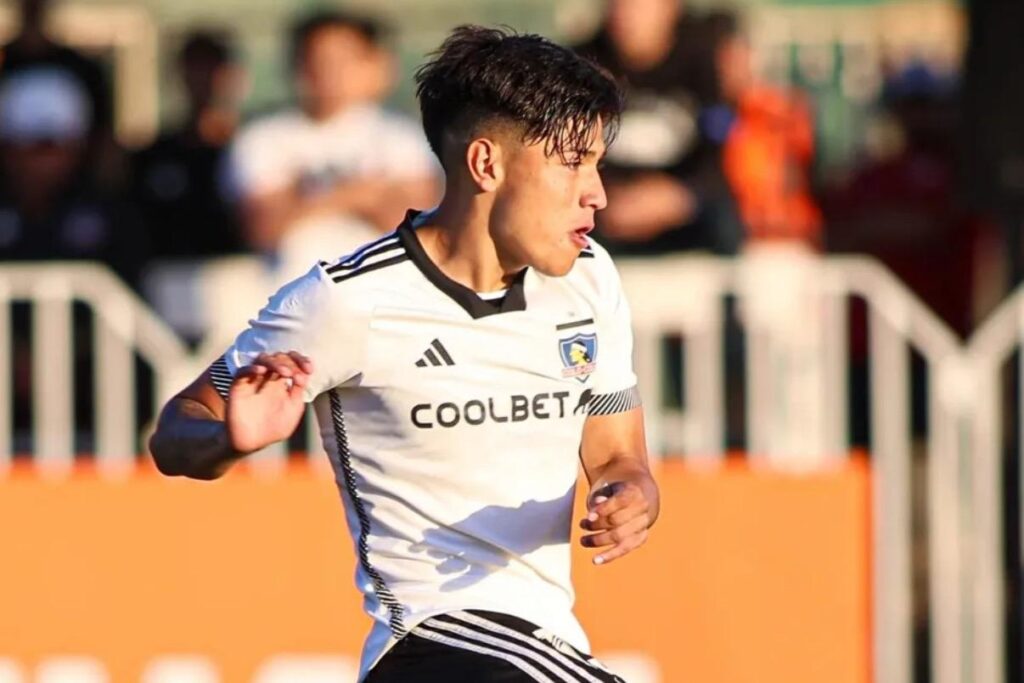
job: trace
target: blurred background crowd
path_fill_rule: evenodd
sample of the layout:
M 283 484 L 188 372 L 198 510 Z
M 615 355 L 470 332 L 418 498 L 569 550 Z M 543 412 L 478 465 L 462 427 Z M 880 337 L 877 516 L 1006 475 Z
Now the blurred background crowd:
M 1024 174 L 1014 107 L 1000 86 L 1012 48 L 997 36 L 1024 21 L 1007 3 L 972 3 L 969 11 L 945 2 L 887 3 L 897 10 L 851 34 L 840 24 L 858 23 L 858 11 L 815 15 L 815 6 L 690 4 L 685 0 L 587 0 L 535 3 L 432 3 L 400 3 L 371 12 L 367 4 L 235 6 L 235 20 L 193 3 L 134 4 L 118 30 L 102 31 L 103 5 L 52 0 L 17 0 L 3 18 L 9 36 L 0 55 L 0 260 L 79 259 L 103 261 L 161 310 L 161 291 L 198 259 L 254 254 L 278 283 L 305 270 L 314 259 L 338 255 L 396 224 L 407 207 L 430 207 L 440 194 L 440 173 L 417 125 L 410 71 L 453 22 L 480 21 L 545 32 L 603 64 L 625 84 L 629 99 L 618 140 L 610 150 L 605 176 L 611 203 L 600 219 L 598 238 L 618 255 L 647 256 L 691 250 L 730 255 L 765 244 L 785 243 L 814 251 L 870 254 L 884 262 L 956 330 L 965 335 L 1021 277 L 1020 213 Z M 201 335 L 201 327 L 177 320 L 187 337 Z
M 966 339 L 1024 279 L 1024 91 L 1016 71 L 1024 62 L 1024 2 L 1004 0 L 215 0 L 9 0 L 0 10 L 0 262 L 84 261 L 105 263 L 200 355 L 218 352 L 275 286 L 394 227 L 408 208 L 431 208 L 440 196 L 443 179 L 418 124 L 411 74 L 457 23 L 501 24 L 550 36 L 603 65 L 624 84 L 628 104 L 603 172 L 610 206 L 598 216 L 597 239 L 615 255 L 649 267 L 659 256 L 684 253 L 740 256 L 783 253 L 798 266 L 819 255 L 864 254 L 882 263 L 955 333 Z M 12 305 L 13 453 L 33 451 L 30 426 L 48 402 L 32 392 L 47 367 L 28 358 L 38 332 L 29 305 Z M 870 444 L 871 418 L 868 393 L 871 347 L 867 308 L 861 301 L 850 313 L 848 366 L 850 447 Z M 75 453 L 92 453 L 95 386 L 89 312 L 75 309 Z M 744 358 L 746 340 L 733 319 L 725 335 L 728 448 L 743 448 Z M 779 326 L 793 342 L 785 370 L 804 383 L 806 357 L 824 353 L 803 308 Z M 1020 554 L 1019 457 L 1005 463 L 1007 560 Z M 910 371 L 914 395 L 910 417 L 918 462 L 926 418 L 925 365 L 917 353 Z M 797 437 L 812 433 L 822 392 L 807 391 L 813 399 L 785 416 Z M 136 376 L 140 426 L 154 416 L 153 377 L 142 370 Z M 1008 589 L 1014 643 L 1020 643 L 1019 566 Z M 1009 455 L 1019 446 L 1019 412 L 1007 409 L 1003 449 Z M 662 362 L 677 377 L 683 364 L 679 339 L 666 339 Z M 684 403 L 682 379 L 667 386 L 666 404 Z M 915 501 L 915 538 L 922 536 L 923 497 Z M 915 572 L 925 565 L 921 544 L 915 547 Z
M 617 257 L 642 258 L 688 252 L 729 256 L 784 250 L 790 255 L 865 254 L 882 262 L 956 333 L 966 337 L 1024 276 L 1020 229 L 1024 215 L 1024 140 L 1019 121 L 1021 90 L 1009 80 L 1024 12 L 1011 3 L 975 2 L 966 7 L 942 0 L 730 4 L 709 0 L 568 0 L 510 3 L 487 0 L 305 3 L 173 3 L 155 0 L 127 5 L 65 0 L 16 0 L 0 18 L 7 35 L 0 53 L 0 261 L 81 260 L 105 263 L 190 344 L 224 344 L 275 286 L 394 227 L 407 209 L 434 206 L 444 182 L 417 121 L 410 74 L 457 22 L 503 24 L 552 36 L 602 64 L 624 84 L 628 104 L 604 171 L 610 206 L 598 216 L 597 238 Z M 851 340 L 853 393 L 864 395 L 866 342 L 863 310 L 854 310 Z M 15 399 L 31 395 L 27 338 L 15 332 Z M 79 407 L 90 402 L 88 341 L 78 345 Z M 853 401 L 852 443 L 866 443 L 866 401 Z M 30 312 L 14 307 L 14 329 L 28 330 Z M 15 401 L 16 425 L 29 424 L 27 401 Z M 742 356 L 741 340 L 730 344 L 729 358 Z

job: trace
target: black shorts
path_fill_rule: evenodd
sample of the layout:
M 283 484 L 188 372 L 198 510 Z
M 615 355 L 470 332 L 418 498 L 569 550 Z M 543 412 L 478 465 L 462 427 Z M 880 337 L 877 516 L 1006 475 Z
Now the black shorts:
M 440 615 L 428 619 L 413 629 L 387 652 L 365 678 L 365 683 L 626 683 L 623 679 L 609 672 L 596 660 L 557 638 L 545 635 L 536 625 L 513 616 L 485 611 L 469 610 Z

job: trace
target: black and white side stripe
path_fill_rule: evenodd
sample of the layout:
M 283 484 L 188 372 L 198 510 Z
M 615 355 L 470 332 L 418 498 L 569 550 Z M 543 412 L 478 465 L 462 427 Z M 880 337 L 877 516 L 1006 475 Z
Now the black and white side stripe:
M 563 650 L 531 634 L 521 632 L 480 615 L 464 611 L 458 611 L 429 618 L 412 630 L 411 634 L 450 646 L 498 658 L 511 663 L 535 680 L 547 683 L 622 683 L 620 679 L 567 646 Z
M 335 284 L 357 276 L 408 260 L 409 257 L 396 234 L 392 233 L 361 248 L 352 254 L 332 264 L 320 263 Z
M 587 404 L 586 410 L 588 415 L 607 415 L 629 411 L 642 405 L 638 387 L 634 387 L 608 394 L 594 395 Z
M 209 374 L 213 385 L 221 397 L 226 401 L 228 397 L 233 378 L 231 374 L 225 358 L 221 356 L 209 366 Z
M 380 575 L 369 561 L 369 550 L 367 542 L 370 531 L 370 520 L 357 488 L 355 474 L 351 465 L 351 458 L 340 398 L 336 390 L 330 390 L 329 395 L 333 429 L 346 492 L 351 501 L 359 523 L 360 533 L 357 545 L 357 552 L 360 564 L 373 583 L 375 595 L 389 612 L 389 625 L 395 637 L 399 639 L 408 633 L 403 621 L 403 609 Z

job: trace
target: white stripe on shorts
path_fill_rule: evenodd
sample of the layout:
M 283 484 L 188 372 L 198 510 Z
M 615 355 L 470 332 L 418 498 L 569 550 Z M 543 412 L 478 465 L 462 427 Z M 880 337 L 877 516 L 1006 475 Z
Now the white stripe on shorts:
M 411 630 L 411 634 L 442 644 L 457 648 L 462 649 L 497 658 L 510 663 L 540 683 L 557 683 L 535 668 L 521 658 L 502 651 L 482 646 L 456 638 L 443 635 L 425 627 L 424 623 Z
M 549 643 L 536 637 L 531 637 L 503 625 L 465 611 L 456 611 L 445 615 L 454 619 L 486 629 L 507 639 L 513 639 L 523 643 L 537 650 L 554 659 L 564 666 L 570 669 L 580 677 L 575 680 L 582 680 L 588 683 L 602 683 L 601 680 L 577 665 L 568 655 L 560 651 Z M 577 661 L 587 666 L 586 660 L 576 657 Z
M 579 683 L 581 679 L 567 673 L 547 658 L 533 649 L 509 642 L 507 639 L 481 633 L 476 630 L 437 619 L 432 617 L 425 622 L 431 628 L 444 630 L 450 633 L 481 643 L 501 649 L 529 659 L 545 669 L 564 683 Z

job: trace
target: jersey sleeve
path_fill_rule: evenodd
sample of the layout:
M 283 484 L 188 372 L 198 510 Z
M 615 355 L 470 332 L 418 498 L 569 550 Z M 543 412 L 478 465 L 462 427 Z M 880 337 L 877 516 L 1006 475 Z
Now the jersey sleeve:
M 601 250 L 596 259 L 599 263 L 601 281 L 607 285 L 603 289 L 596 309 L 597 317 L 598 346 L 595 370 L 592 377 L 592 395 L 586 409 L 589 415 L 602 415 L 628 411 L 641 405 L 633 363 L 633 341 L 630 310 L 618 273 L 607 253 Z
M 239 369 L 250 364 L 259 354 L 296 351 L 310 358 L 314 370 L 304 392 L 305 402 L 310 402 L 318 395 L 358 375 L 360 360 L 358 324 L 354 324 L 342 309 L 332 288 L 336 286 L 318 264 L 305 275 L 284 286 L 269 299 L 268 303 L 239 335 L 233 345 L 210 367 L 210 376 L 219 393 L 225 397 L 233 377 Z

